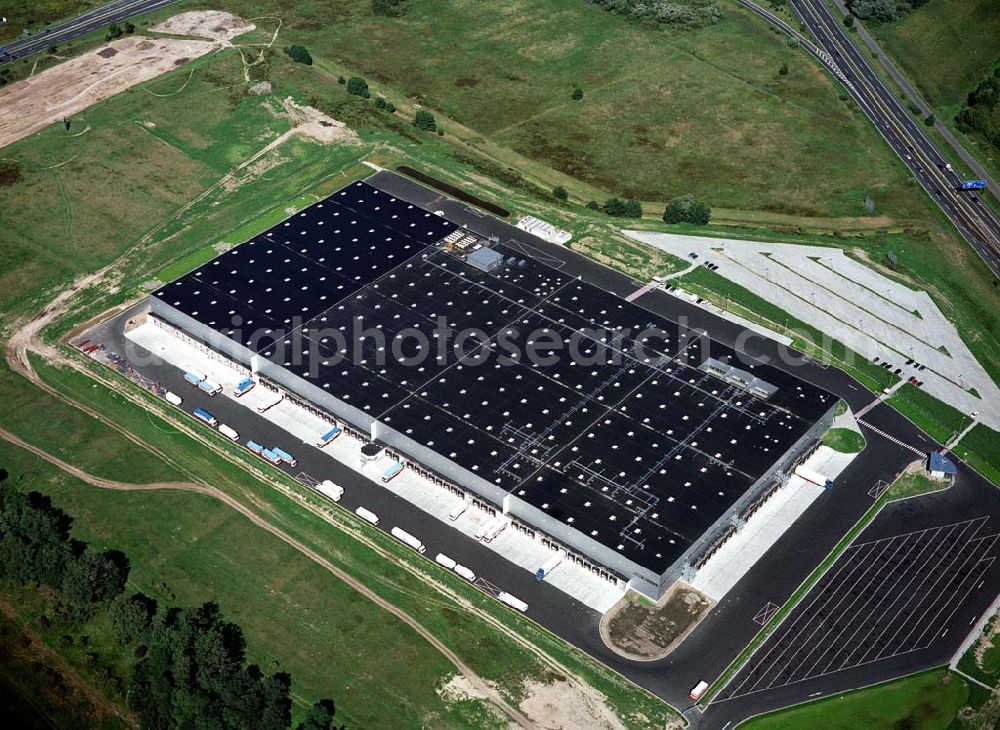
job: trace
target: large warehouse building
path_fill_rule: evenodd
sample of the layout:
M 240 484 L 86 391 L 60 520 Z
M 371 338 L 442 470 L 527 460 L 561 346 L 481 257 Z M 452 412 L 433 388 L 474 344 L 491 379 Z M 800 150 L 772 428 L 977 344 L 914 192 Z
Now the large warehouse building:
M 281 388 L 386 445 L 421 467 L 574 553 L 616 574 L 647 595 L 657 599 L 732 518 L 753 503 L 830 426 L 834 397 L 770 365 L 739 365 L 732 350 L 503 245 L 480 239 L 442 217 L 358 181 L 152 294 L 150 314 L 170 329 L 211 349 L 268 386 Z M 461 354 L 442 341 L 441 317 L 463 345 Z M 570 345 L 553 357 L 529 357 L 559 341 Z

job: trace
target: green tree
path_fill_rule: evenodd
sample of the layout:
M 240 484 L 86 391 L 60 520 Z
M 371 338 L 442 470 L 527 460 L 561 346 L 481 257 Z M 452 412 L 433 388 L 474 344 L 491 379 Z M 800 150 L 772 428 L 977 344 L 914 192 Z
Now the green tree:
M 779 69 L 778 74 L 781 76 L 786 76 L 789 72 L 789 68 L 787 63 L 783 63 Z
M 292 45 L 284 48 L 285 53 L 292 61 L 306 65 L 313 65 L 313 60 L 308 50 L 303 45 Z
M 71 613 L 78 619 L 85 619 L 90 616 L 96 603 L 110 601 L 124 590 L 129 571 L 128 558 L 122 553 L 114 550 L 100 551 L 89 549 L 68 566 L 62 585 L 63 596 Z
M 404 8 L 401 0 L 371 0 L 371 10 L 374 15 L 386 17 L 397 17 L 403 14 Z
M 392 114 L 396 111 L 396 107 L 394 105 L 391 101 L 387 101 L 386 104 L 385 109 L 388 113 Z
M 924 121 L 925 126 L 929 127 L 933 127 L 936 121 L 935 115 L 931 114 L 925 118 Z
M 111 605 L 109 613 L 113 631 L 120 644 L 127 645 L 143 639 L 150 627 L 152 619 L 156 612 L 156 604 L 155 600 L 140 593 L 126 597 L 123 593 L 114 599 Z
M 583 99 L 584 94 L 582 88 L 576 87 L 572 93 L 572 100 L 579 101 Z
M 855 19 L 853 15 L 849 14 L 843 18 L 843 23 L 848 29 L 853 29 L 855 25 Z
M 422 109 L 416 112 L 413 121 L 413 125 L 419 129 L 426 131 L 436 131 L 437 128 L 435 119 L 432 113 Z
M 613 197 L 606 200 L 604 204 L 604 212 L 608 215 L 614 217 L 621 217 L 626 215 L 626 203 L 619 198 Z
M 366 81 L 360 77 L 351 77 L 347 82 L 346 89 L 349 94 L 355 95 L 364 98 L 369 98 L 371 94 Z
M 568 191 L 562 185 L 556 185 L 552 190 L 553 196 L 560 200 L 564 201 L 568 200 Z
M 346 84 L 346 80 L 344 76 L 340 75 L 337 79 L 337 83 L 341 85 L 345 85 Z
M 631 218 L 642 218 L 642 209 L 640 201 L 631 199 L 625 201 L 624 206 L 624 216 Z
M 707 202 L 701 201 L 696 201 L 690 206 L 689 213 L 689 222 L 698 225 L 708 225 L 711 215 L 711 209 Z
M 689 210 L 694 201 L 693 195 L 684 195 L 673 198 L 669 201 L 665 209 L 663 216 L 664 221 L 671 224 L 688 222 Z
M 6 468 L 0 468 L 0 482 L 3 482 L 7 480 L 9 476 L 9 474 Z
M 376 96 L 374 104 L 376 108 L 381 109 L 386 109 L 386 101 L 384 97 L 380 96 Z
M 297 726 L 297 730 L 332 730 L 333 726 L 333 720 L 335 713 L 335 708 L 332 700 L 326 699 L 314 703 L 306 715 L 302 723 Z
M 601 208 L 600 204 L 596 200 L 591 200 L 586 204 L 586 208 L 592 210 L 600 210 Z

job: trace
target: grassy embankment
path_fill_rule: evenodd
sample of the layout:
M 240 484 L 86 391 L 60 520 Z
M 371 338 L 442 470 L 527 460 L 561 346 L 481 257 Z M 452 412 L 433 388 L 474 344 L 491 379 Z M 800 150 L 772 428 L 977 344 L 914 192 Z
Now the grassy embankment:
M 823 436 L 822 443 L 827 446 L 838 452 L 851 454 L 860 452 L 865 448 L 866 443 L 863 435 L 855 430 L 844 428 L 832 428 Z
M 841 694 L 754 718 L 740 726 L 746 730 L 803 730 L 820 727 L 830 730 L 854 730 L 858 728 L 906 728 L 910 730 L 944 730 L 954 722 L 959 709 L 965 705 L 969 696 L 969 688 L 966 682 L 944 670 L 933 670 L 871 687 Z
M 964 107 L 967 95 L 973 90 L 984 75 L 993 71 L 1000 59 L 1000 46 L 996 43 L 1000 34 L 1000 12 L 993 0 L 935 0 L 904 15 L 896 22 L 889 24 L 868 24 L 869 29 L 876 37 L 886 52 L 909 78 L 934 111 L 937 118 L 948 125 L 995 177 L 1000 173 L 1000 159 L 996 150 L 974 135 L 965 135 L 957 131 L 953 118 Z

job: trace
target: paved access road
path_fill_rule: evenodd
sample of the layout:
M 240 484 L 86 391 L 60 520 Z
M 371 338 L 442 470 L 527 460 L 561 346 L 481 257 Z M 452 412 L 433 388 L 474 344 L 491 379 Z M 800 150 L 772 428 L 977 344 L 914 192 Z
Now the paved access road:
M 0 46 L 0 66 L 58 44 L 66 43 L 86 34 L 109 25 L 113 22 L 119 22 L 170 5 L 178 0 L 114 0 L 106 4 L 88 11 L 77 17 L 55 24 L 36 34 L 15 40 Z
M 816 39 L 814 43 L 774 13 L 748 0 L 737 0 L 742 5 L 794 38 L 837 77 L 922 186 L 997 277 L 1000 277 L 1000 220 L 975 191 L 957 191 L 962 177 L 948 169 L 949 163 L 926 134 L 922 120 L 918 120 L 885 85 L 867 58 L 853 43 L 844 27 L 821 0 L 790 0 L 790 5 Z

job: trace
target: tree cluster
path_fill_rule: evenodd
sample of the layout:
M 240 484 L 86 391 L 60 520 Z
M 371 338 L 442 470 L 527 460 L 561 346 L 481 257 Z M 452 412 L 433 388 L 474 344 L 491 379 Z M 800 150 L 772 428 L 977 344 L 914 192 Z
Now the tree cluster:
M 403 0 L 371 0 L 371 10 L 374 15 L 386 17 L 399 17 L 405 12 L 405 8 Z
M 847 0 L 846 5 L 851 14 L 861 19 L 881 23 L 894 21 L 901 15 L 926 4 L 930 0 Z
M 391 114 L 395 112 L 396 109 L 393 103 L 389 101 L 382 96 L 377 96 L 374 103 L 375 103 L 376 108 L 381 109 Z
M 707 202 L 696 200 L 693 195 L 688 194 L 674 198 L 668 202 L 663 215 L 663 220 L 668 223 L 689 223 L 697 225 L 708 225 L 711 215 L 711 209 Z
M 133 34 L 136 28 L 134 24 L 130 22 L 126 22 L 122 27 L 116 22 L 112 22 L 108 28 L 105 37 L 105 41 L 109 42 L 118 38 L 126 34 Z
M 722 17 L 722 8 L 719 0 L 590 0 L 594 3 L 615 14 L 662 25 L 690 28 L 696 28 L 718 23 Z
M 239 626 L 225 619 L 216 603 L 207 603 L 197 608 L 158 607 L 155 600 L 142 594 L 124 595 L 130 565 L 125 555 L 115 550 L 98 551 L 70 537 L 71 518 L 38 492 L 25 493 L 0 484 L 0 581 L 47 585 L 54 591 L 56 607 L 70 624 L 83 624 L 99 610 L 105 610 L 115 638 L 122 646 L 131 647 L 135 658 L 123 687 L 129 707 L 138 716 L 141 727 L 162 730 L 188 728 L 286 730 L 291 725 L 291 677 L 286 673 L 264 674 L 258 666 L 245 664 L 245 638 Z M 329 699 L 314 704 L 298 730 L 333 730 L 334 704 Z M 90 665 L 98 666 L 100 647 L 95 645 L 85 658 Z M 74 646 L 74 637 L 66 633 L 60 644 L 65 647 Z M 7 471 L 0 468 L 0 482 L 7 480 Z M 89 646 L 88 637 L 80 637 L 80 646 Z
M 352 77 L 347 80 L 346 87 L 346 91 L 350 94 L 364 98 L 370 98 L 371 94 L 367 83 L 362 77 Z
M 285 53 L 292 61 L 306 65 L 313 65 L 313 60 L 308 50 L 303 45 L 292 45 L 284 49 Z
M 1000 151 L 1000 66 L 993 74 L 982 80 L 972 92 L 968 95 L 965 106 L 956 117 L 956 122 L 959 129 L 966 133 L 973 132 L 979 134 L 995 149 Z
M 642 214 L 641 203 L 637 200 L 623 200 L 613 197 L 605 201 L 603 211 L 608 215 L 614 217 L 641 218 Z
M 415 112 L 413 124 L 416 128 L 425 131 L 437 131 L 436 121 L 432 113 L 422 109 Z
M 114 627 L 122 644 L 143 643 L 143 657 L 133 666 L 128 695 L 129 705 L 145 728 L 196 727 L 234 729 L 252 727 L 264 730 L 285 730 L 291 723 L 290 676 L 284 672 L 267 676 L 255 665 L 245 665 L 245 639 L 239 626 L 225 620 L 216 604 L 208 603 L 193 609 L 170 608 L 154 613 L 151 600 L 143 595 L 117 602 L 112 614 Z

